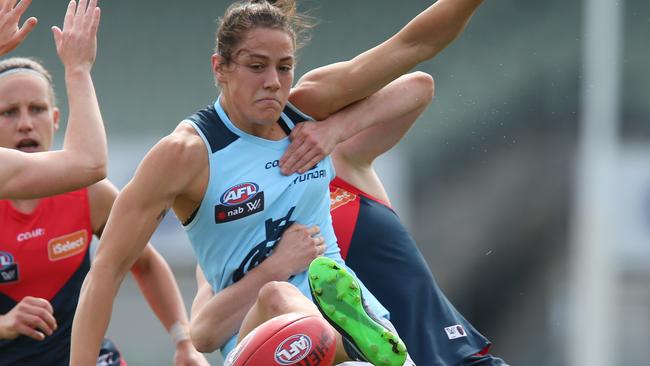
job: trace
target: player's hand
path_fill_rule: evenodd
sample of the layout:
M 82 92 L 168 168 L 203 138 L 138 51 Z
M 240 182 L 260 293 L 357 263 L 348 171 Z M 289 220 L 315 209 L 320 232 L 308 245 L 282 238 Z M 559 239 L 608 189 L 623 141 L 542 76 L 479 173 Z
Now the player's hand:
M 20 334 L 37 340 L 42 340 L 47 336 L 51 335 L 57 327 L 56 321 L 53 315 L 53 309 L 51 305 L 47 300 L 28 296 L 24 298 L 7 313 L 0 316 L 0 339 L 16 339 Z
M 285 231 L 270 257 L 266 260 L 276 260 L 280 263 L 279 265 L 287 270 L 287 275 L 292 276 L 306 270 L 313 259 L 324 254 L 326 247 L 325 240 L 320 234 L 320 229 L 316 226 L 307 227 L 297 223 L 295 223 Z
M 182 341 L 177 344 L 174 359 L 174 366 L 209 366 L 208 362 L 204 355 L 196 350 L 189 339 L 188 340 Z
M 20 19 L 30 4 L 32 0 L 20 0 L 16 6 L 16 0 L 0 0 L 0 56 L 4 55 L 16 48 L 27 36 L 37 24 L 37 19 L 33 17 L 28 18 L 20 28 L 19 25 Z
M 97 6 L 97 0 L 79 0 L 79 5 L 73 0 L 69 2 L 63 25 L 63 30 L 55 26 L 52 29 L 57 51 L 66 71 L 78 71 L 89 72 L 95 60 L 97 49 L 97 33 L 100 17 L 100 10 Z
M 340 135 L 340 131 L 331 124 L 323 122 L 305 122 L 297 124 L 289 136 L 291 143 L 279 161 L 282 174 L 289 175 L 297 172 L 301 174 L 306 172 L 332 152 L 336 146 L 341 140 Z

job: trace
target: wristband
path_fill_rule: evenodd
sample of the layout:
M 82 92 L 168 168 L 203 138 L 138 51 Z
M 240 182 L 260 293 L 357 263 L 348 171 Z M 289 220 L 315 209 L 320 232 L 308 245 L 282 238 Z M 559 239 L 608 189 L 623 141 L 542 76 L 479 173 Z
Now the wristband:
M 181 342 L 190 339 L 190 336 L 188 331 L 185 326 L 184 326 L 179 322 L 177 321 L 170 327 L 169 332 L 170 335 L 174 344 L 177 345 Z

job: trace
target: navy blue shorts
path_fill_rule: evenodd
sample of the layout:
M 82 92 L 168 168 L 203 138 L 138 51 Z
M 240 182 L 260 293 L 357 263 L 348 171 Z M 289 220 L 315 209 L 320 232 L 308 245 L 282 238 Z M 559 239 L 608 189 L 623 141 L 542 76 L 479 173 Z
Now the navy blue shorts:
M 345 261 L 356 273 L 364 284 L 390 312 L 390 320 L 406 344 L 409 353 L 416 365 L 429 366 L 457 365 L 473 355 L 477 354 L 490 345 L 489 341 L 482 335 L 457 311 L 438 286 L 425 260 L 414 241 L 395 213 L 383 204 L 365 197 L 361 197 L 355 229 Z

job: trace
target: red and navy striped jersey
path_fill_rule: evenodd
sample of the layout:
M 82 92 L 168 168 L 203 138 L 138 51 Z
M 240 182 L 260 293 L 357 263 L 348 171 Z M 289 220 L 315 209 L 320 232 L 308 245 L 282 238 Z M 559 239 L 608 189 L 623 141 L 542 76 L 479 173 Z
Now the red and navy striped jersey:
M 10 200 L 0 200 L 0 314 L 6 314 L 22 299 L 27 296 L 44 298 L 52 304 L 58 327 L 53 334 L 40 342 L 24 336 L 11 340 L 0 340 L 0 365 L 68 365 L 71 327 L 82 283 L 90 267 L 89 248 L 92 237 L 92 228 L 87 188 L 73 192 L 41 199 L 34 211 L 26 214 L 16 210 Z

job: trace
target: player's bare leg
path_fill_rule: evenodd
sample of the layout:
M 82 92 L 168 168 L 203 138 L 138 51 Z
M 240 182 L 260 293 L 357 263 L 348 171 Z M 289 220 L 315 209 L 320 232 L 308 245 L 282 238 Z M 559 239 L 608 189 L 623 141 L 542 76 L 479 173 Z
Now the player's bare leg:
M 318 315 L 320 316 L 320 313 L 315 305 L 310 301 L 294 286 L 286 282 L 273 281 L 266 284 L 260 289 L 256 303 L 250 309 L 244 319 L 240 328 L 238 339 L 241 340 L 256 327 L 265 321 L 275 317 L 281 315 L 291 312 Z

